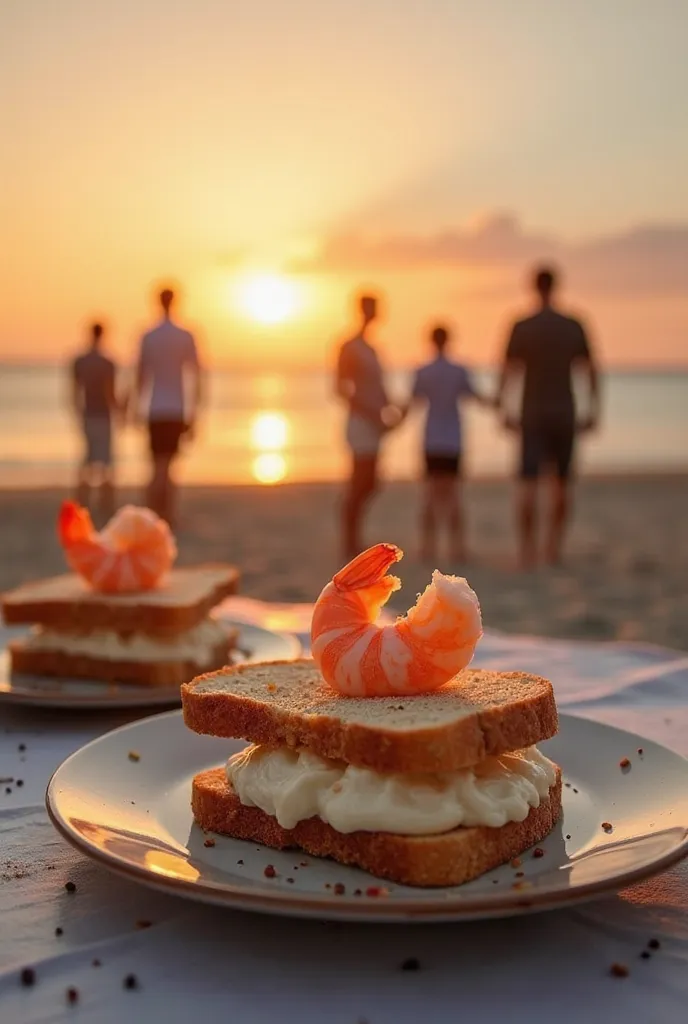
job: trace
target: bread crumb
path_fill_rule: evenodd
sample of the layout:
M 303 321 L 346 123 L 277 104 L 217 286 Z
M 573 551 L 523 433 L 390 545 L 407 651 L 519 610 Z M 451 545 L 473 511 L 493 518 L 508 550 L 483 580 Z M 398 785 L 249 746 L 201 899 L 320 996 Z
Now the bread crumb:
M 76 884 L 72 881 L 67 881 L 64 887 L 66 891 L 70 893 L 74 893 L 77 889 Z
M 133 990 L 138 988 L 138 980 L 135 974 L 129 974 L 124 978 L 123 983 L 123 987 L 129 990 Z
M 25 987 L 30 987 L 34 985 L 36 981 L 36 974 L 34 969 L 30 967 L 26 967 L 21 970 L 20 979 L 21 985 Z
M 642 756 L 644 752 L 643 748 L 642 747 L 638 747 L 640 748 L 637 748 L 637 753 Z
M 138 919 L 135 924 L 136 928 L 140 930 L 146 929 L 152 926 L 152 921 L 145 919 Z
M 273 865 L 268 864 L 264 870 L 264 876 L 268 878 L 273 878 L 277 877 L 277 873 Z
M 140 762 L 140 754 L 134 750 L 128 752 L 128 759 L 133 762 Z
M 629 975 L 629 971 L 628 967 L 624 964 L 615 962 L 611 964 L 610 970 L 610 974 L 615 977 L 620 978 L 624 978 Z
M 266 688 L 268 692 L 273 693 L 277 691 L 277 686 L 273 683 L 268 683 Z
M 66 1000 L 68 1004 L 73 1005 L 77 1003 L 79 999 L 79 991 L 74 987 L 69 987 L 66 991 Z
M 601 826 L 604 831 L 608 833 L 610 833 L 613 829 L 612 823 L 604 821 Z
M 389 890 L 384 887 L 372 886 L 367 888 L 365 892 L 366 896 L 374 898 L 387 896 L 389 894 Z
M 536 847 L 533 852 L 533 857 L 536 859 L 542 858 L 545 854 L 545 850 L 541 848 L 537 847 Z
M 619 765 L 622 769 L 627 769 L 631 767 L 631 763 L 629 759 L 625 757 L 620 760 Z
M 512 884 L 512 889 L 517 890 L 521 890 L 532 887 L 531 883 L 527 881 L 519 881 Z
M 521 858 L 517 857 L 512 859 L 510 863 L 512 867 L 516 868 L 521 867 L 522 863 Z
M 661 943 L 656 939 L 654 938 L 649 940 L 648 944 L 648 948 L 654 950 L 659 950 Z
M 215 839 L 211 838 L 206 838 L 204 841 L 204 847 L 212 847 L 216 846 Z
M 346 892 L 344 884 L 340 883 L 336 883 L 334 887 L 334 893 L 337 895 L 342 895 Z

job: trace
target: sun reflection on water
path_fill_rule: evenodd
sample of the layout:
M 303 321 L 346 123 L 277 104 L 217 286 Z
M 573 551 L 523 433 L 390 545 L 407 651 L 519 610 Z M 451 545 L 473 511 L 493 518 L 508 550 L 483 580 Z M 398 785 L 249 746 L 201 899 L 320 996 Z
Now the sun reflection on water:
M 263 412 L 254 417 L 250 429 L 252 447 L 260 453 L 253 459 L 251 467 L 252 474 L 257 481 L 264 484 L 275 484 L 284 479 L 287 473 L 287 461 L 283 453 L 287 445 L 289 434 L 289 424 L 287 418 L 280 412 Z

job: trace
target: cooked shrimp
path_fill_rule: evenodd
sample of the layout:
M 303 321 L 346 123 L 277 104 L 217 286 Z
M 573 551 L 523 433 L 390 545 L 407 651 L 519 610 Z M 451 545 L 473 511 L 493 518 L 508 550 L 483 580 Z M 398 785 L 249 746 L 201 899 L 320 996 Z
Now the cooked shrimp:
M 355 558 L 336 574 L 323 590 L 315 605 L 311 628 L 312 654 L 325 680 L 339 692 L 352 696 L 381 696 L 424 693 L 438 689 L 469 663 L 482 633 L 480 606 L 476 595 L 463 578 L 444 575 L 435 569 L 431 582 L 412 608 L 392 625 L 379 626 L 375 621 L 382 607 L 401 584 L 398 578 L 386 575 L 389 568 L 403 557 L 403 552 L 392 544 L 377 544 Z
M 58 522 L 58 532 L 69 566 L 96 590 L 109 593 L 148 590 L 154 588 L 173 563 L 177 555 L 176 546 L 168 525 L 150 510 L 131 506 L 121 508 L 99 534 L 95 529 L 88 510 L 68 501 L 62 505 Z

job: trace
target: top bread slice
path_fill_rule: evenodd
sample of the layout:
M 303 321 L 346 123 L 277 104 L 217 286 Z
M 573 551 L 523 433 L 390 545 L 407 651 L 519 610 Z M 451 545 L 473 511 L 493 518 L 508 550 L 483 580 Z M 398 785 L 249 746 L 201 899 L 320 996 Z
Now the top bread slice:
M 2 611 L 6 624 L 37 624 L 47 628 L 65 631 L 85 631 L 105 629 L 119 633 L 177 633 L 194 627 L 205 618 L 211 609 L 226 597 L 236 592 L 239 578 L 238 570 L 233 565 L 210 564 L 194 567 L 173 569 L 159 586 L 152 590 L 125 594 L 108 594 L 96 592 L 77 575 L 68 574 L 25 584 L 2 596 Z
M 555 735 L 559 724 L 552 686 L 546 679 L 518 672 L 505 673 L 480 670 L 465 670 L 436 692 L 413 696 L 355 698 L 339 695 L 326 684 L 312 659 L 231 667 L 201 676 L 182 686 L 182 702 L 185 724 L 195 732 L 221 737 L 242 738 L 255 743 L 308 749 L 319 755 L 381 772 L 449 772 L 477 764 L 485 757 L 527 747 Z

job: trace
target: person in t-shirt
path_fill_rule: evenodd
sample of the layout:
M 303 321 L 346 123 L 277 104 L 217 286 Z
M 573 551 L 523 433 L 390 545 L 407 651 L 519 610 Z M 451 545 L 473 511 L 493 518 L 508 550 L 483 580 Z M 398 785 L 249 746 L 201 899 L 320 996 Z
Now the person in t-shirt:
M 140 400 L 143 395 L 147 400 L 147 419 L 150 449 L 153 465 L 147 496 L 147 505 L 172 525 L 174 518 L 174 503 L 175 491 L 171 475 L 171 467 L 178 453 L 182 436 L 192 439 L 195 421 L 203 396 L 201 367 L 194 335 L 173 321 L 171 313 L 175 298 L 173 290 L 166 288 L 158 294 L 163 316 L 159 324 L 144 335 L 140 343 L 137 376 L 137 393 Z M 192 401 L 186 402 L 189 394 Z
M 547 267 L 536 272 L 533 284 L 539 300 L 538 312 L 514 324 L 506 349 L 497 400 L 505 414 L 505 426 L 521 435 L 520 473 L 521 483 L 519 510 L 520 556 L 523 567 L 530 568 L 536 561 L 536 493 L 538 477 L 549 470 L 552 480 L 552 495 L 546 551 L 547 562 L 554 565 L 560 560 L 569 511 L 569 486 L 576 433 L 596 428 L 599 416 L 599 379 L 596 364 L 585 330 L 579 321 L 556 310 L 551 302 L 557 284 L 555 272 Z M 587 412 L 577 419 L 574 400 L 573 379 L 578 370 L 587 385 Z M 511 395 L 517 379 L 522 381 L 522 404 L 520 418 L 509 411 Z
M 72 403 L 84 435 L 85 449 L 84 458 L 78 472 L 76 498 L 81 505 L 89 506 L 91 486 L 99 487 L 99 499 L 103 516 L 110 517 L 114 511 L 115 497 L 113 477 L 112 426 L 113 416 L 122 409 L 116 394 L 116 364 L 102 352 L 104 329 L 102 323 L 93 323 L 90 328 L 90 336 L 88 350 L 75 358 L 71 365 Z
M 363 549 L 361 530 L 364 512 L 378 485 L 378 464 L 380 445 L 387 428 L 384 414 L 390 404 L 386 393 L 381 365 L 376 351 L 368 338 L 368 328 L 376 318 L 378 310 L 376 296 L 364 295 L 359 300 L 360 326 L 354 336 L 342 344 L 338 356 L 335 387 L 338 395 L 346 402 L 348 409 L 346 432 L 346 439 L 351 452 L 351 472 L 342 509 L 342 541 L 343 555 L 348 561 Z
M 431 331 L 430 339 L 436 353 L 433 360 L 416 371 L 410 405 L 422 403 L 426 408 L 424 439 L 424 455 L 426 484 L 421 516 L 421 557 L 427 560 L 435 560 L 437 532 L 444 525 L 449 533 L 451 558 L 460 561 L 465 560 L 464 525 L 460 484 L 462 473 L 463 437 L 460 407 L 465 400 L 473 399 L 490 405 L 490 401 L 477 392 L 470 373 L 465 366 L 450 359 L 447 354 L 451 336 L 446 327 L 437 326 Z

